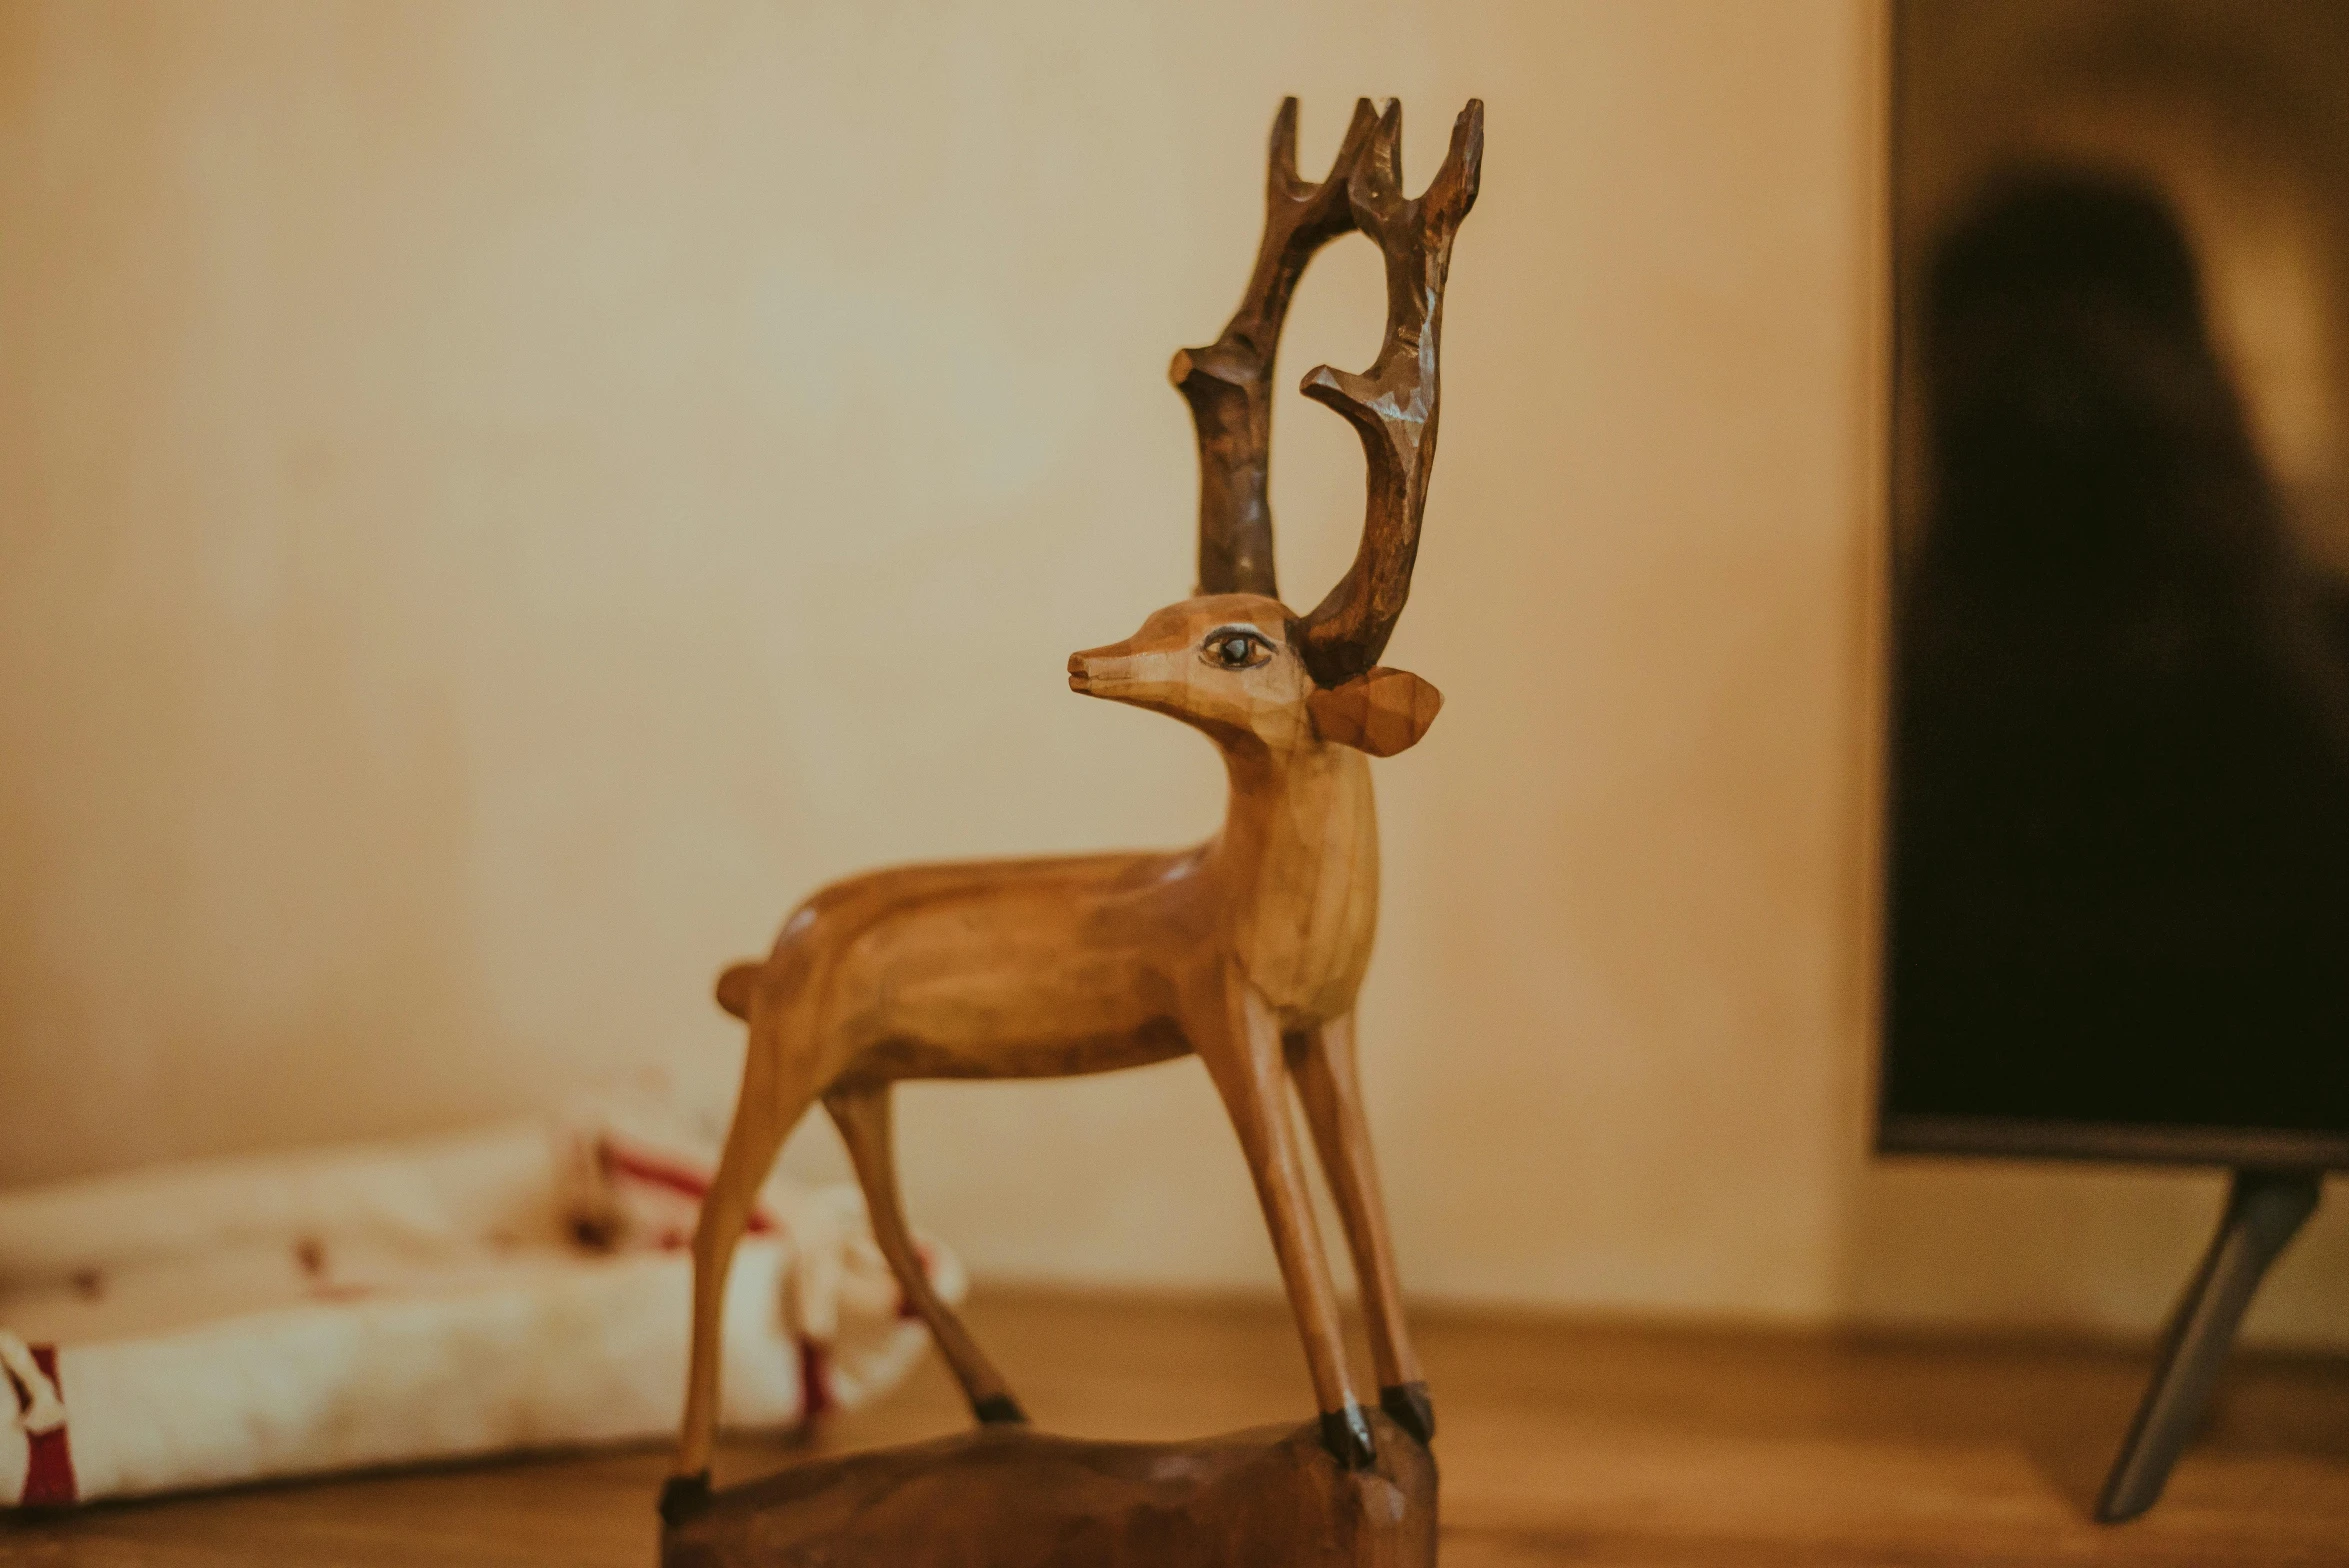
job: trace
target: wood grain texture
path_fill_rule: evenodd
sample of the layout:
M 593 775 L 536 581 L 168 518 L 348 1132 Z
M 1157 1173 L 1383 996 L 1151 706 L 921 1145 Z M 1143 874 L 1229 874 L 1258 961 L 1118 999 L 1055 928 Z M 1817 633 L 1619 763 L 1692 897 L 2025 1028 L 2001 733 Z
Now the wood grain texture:
M 2245 1355 L 2231 1366 L 2208 1426 L 2181 1463 L 2159 1510 L 2126 1527 L 2097 1527 L 2086 1512 L 2143 1383 L 2148 1348 L 1892 1341 L 1470 1317 L 1420 1308 L 1417 1342 L 1444 1394 L 1442 1563 L 1448 1568 L 1888 1568 L 2135 1568 L 2312 1568 L 2349 1563 L 2349 1359 Z M 658 1553 L 650 1500 L 667 1465 L 664 1448 L 513 1461 L 93 1509 L 62 1519 L 0 1524 L 0 1563 L 75 1568 L 648 1568 Z M 1049 1427 L 1085 1438 L 1178 1438 L 1294 1418 L 1295 1339 L 1282 1304 L 981 1294 L 966 1310 Z M 721 1481 L 746 1481 L 801 1458 L 937 1438 L 965 1418 L 960 1388 L 932 1363 L 882 1401 L 837 1418 L 812 1439 L 732 1440 L 718 1454 Z
M 1272 1426 L 1206 1439 L 1153 1443 L 1088 1441 L 998 1426 L 917 1445 L 806 1462 L 719 1495 L 708 1509 L 663 1535 L 661 1568 L 807 1568 L 836 1563 L 933 1563 L 956 1568 L 1214 1568 L 1247 1562 L 1291 1568 L 1433 1568 L 1436 1556 L 1436 1469 L 1428 1453 L 1392 1423 L 1374 1415 L 1379 1440 L 1375 1468 L 1343 1470 L 1324 1452 L 1316 1425 Z
M 1201 457 L 1201 584 L 1261 590 L 1204 593 L 1156 612 L 1127 640 L 1069 656 L 1072 690 L 1162 713 L 1202 732 L 1221 752 L 1231 787 L 1222 831 L 1191 851 L 899 867 L 823 888 L 788 917 L 767 959 L 723 972 L 717 1000 L 749 1026 L 745 1070 L 732 1125 L 696 1229 L 690 1363 L 675 1473 L 661 1510 L 675 1520 L 705 1501 L 719 1392 L 719 1327 L 726 1277 L 760 1185 L 790 1130 L 820 1100 L 847 1142 L 882 1251 L 983 1423 L 1025 1418 L 1002 1373 L 925 1279 L 904 1218 L 890 1143 L 889 1092 L 900 1079 L 1066 1077 L 1197 1054 L 1222 1098 L 1252 1177 L 1297 1325 L 1325 1445 L 1344 1466 L 1372 1466 L 1376 1441 L 1345 1357 L 1334 1290 L 1289 1103 L 1291 1078 L 1303 1089 L 1318 1153 L 1373 1311 L 1379 1406 L 1417 1443 L 1432 1437 L 1435 1417 L 1408 1333 L 1351 1051 L 1351 1013 L 1369 961 L 1379 898 L 1377 827 L 1366 755 L 1391 756 L 1422 738 L 1442 701 L 1427 681 L 1376 665 L 1408 596 L 1435 443 L 1441 303 L 1453 240 L 1478 193 L 1483 105 L 1472 99 L 1456 121 L 1448 155 L 1421 198 L 1401 195 L 1400 106 L 1358 107 L 1328 179 L 1308 186 L 1295 175 L 1295 100 L 1275 120 L 1265 231 L 1244 303 L 1215 345 L 1177 354 L 1172 371 L 1196 415 Z M 1271 526 L 1262 491 L 1269 452 L 1269 374 L 1287 301 L 1314 250 L 1352 228 L 1371 236 L 1387 259 L 1388 311 L 1381 351 L 1367 373 L 1311 372 L 1304 389 L 1357 426 L 1367 459 L 1365 523 L 1353 565 L 1311 613 L 1301 617 L 1272 595 Z

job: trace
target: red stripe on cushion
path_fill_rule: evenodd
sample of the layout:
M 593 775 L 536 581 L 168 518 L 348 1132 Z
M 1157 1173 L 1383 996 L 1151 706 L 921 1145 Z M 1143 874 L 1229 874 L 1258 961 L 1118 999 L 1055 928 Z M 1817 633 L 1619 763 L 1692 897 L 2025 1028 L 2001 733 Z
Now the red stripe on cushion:
M 69 1506 L 77 1501 L 77 1490 L 69 1449 L 67 1424 L 61 1423 L 50 1431 L 29 1436 L 30 1453 L 21 1502 L 26 1507 Z M 57 1353 L 54 1345 L 38 1344 L 27 1347 L 37 1367 L 62 1393 L 62 1384 L 57 1371 Z
M 803 1394 L 803 1419 L 814 1420 L 832 1409 L 835 1402 L 830 1380 L 827 1357 L 824 1347 L 803 1335 L 799 1340 L 800 1369 Z
M 663 1188 L 698 1201 L 707 1195 L 709 1180 L 698 1172 L 637 1151 L 627 1150 L 607 1137 L 599 1142 L 597 1152 L 604 1167 L 611 1173 Z M 745 1227 L 751 1235 L 778 1232 L 781 1227 L 761 1208 L 754 1208 Z

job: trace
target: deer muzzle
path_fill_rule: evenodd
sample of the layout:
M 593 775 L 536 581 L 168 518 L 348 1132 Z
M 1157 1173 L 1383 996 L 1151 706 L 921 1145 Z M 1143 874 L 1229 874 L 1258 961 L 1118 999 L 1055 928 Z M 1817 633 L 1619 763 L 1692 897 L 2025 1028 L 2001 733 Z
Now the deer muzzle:
M 1090 693 L 1096 680 L 1113 681 L 1129 673 L 1133 645 L 1128 641 L 1073 653 L 1069 657 L 1067 667 L 1071 690 Z

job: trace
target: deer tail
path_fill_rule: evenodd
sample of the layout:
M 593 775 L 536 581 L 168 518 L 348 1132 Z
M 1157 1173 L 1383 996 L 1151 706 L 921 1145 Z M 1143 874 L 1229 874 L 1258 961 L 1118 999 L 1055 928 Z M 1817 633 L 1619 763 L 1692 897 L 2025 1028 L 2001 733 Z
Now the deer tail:
M 748 1021 L 753 996 L 758 980 L 766 966 L 755 962 L 741 962 L 728 967 L 718 979 L 715 990 L 716 1001 L 724 1011 L 740 1020 Z

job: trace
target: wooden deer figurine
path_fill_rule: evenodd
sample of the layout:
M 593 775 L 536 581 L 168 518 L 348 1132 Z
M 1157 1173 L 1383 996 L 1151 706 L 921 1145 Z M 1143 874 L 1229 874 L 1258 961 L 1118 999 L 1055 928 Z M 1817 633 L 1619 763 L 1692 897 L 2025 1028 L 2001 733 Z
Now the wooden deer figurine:
M 1198 596 L 1153 613 L 1130 639 L 1070 656 L 1073 690 L 1166 713 L 1204 732 L 1226 759 L 1231 801 L 1220 833 L 1188 851 L 889 868 L 824 888 L 789 916 L 767 960 L 726 971 L 718 1001 L 749 1026 L 747 1058 L 733 1125 L 694 1238 L 694 1329 L 682 1437 L 662 1512 L 683 1519 L 705 1496 L 718 1399 L 720 1310 L 729 1263 L 779 1144 L 819 1098 L 838 1127 L 866 1196 L 875 1238 L 984 1424 L 1025 1419 L 1004 1380 L 926 1278 L 903 1216 L 890 1137 L 890 1087 L 899 1079 L 1044 1077 L 1100 1072 L 1197 1053 L 1224 1100 L 1255 1182 L 1303 1341 L 1327 1450 L 1349 1469 L 1374 1463 L 1374 1437 L 1345 1365 L 1338 1308 L 1284 1094 L 1295 1081 L 1361 1280 L 1384 1412 L 1424 1445 L 1434 1419 L 1408 1335 L 1356 1075 L 1352 1014 L 1371 950 L 1378 895 L 1377 835 L 1368 762 L 1416 743 L 1435 717 L 1441 696 L 1415 675 L 1376 667 L 1408 592 L 1437 431 L 1439 324 L 1450 250 L 1478 189 L 1483 105 L 1472 100 L 1457 119 L 1445 163 L 1421 198 L 1400 194 L 1399 107 L 1359 103 L 1328 179 L 1308 185 L 1295 172 L 1296 100 L 1286 101 L 1272 133 L 1266 228 L 1245 301 L 1215 345 L 1176 354 L 1171 375 L 1193 410 L 1202 462 Z M 1366 524 L 1353 566 L 1316 609 L 1300 617 L 1277 599 L 1266 489 L 1271 370 L 1286 307 L 1308 260 L 1324 243 L 1358 228 L 1384 252 L 1389 309 L 1383 347 L 1365 375 L 1316 368 L 1302 390 L 1353 422 L 1368 458 Z

